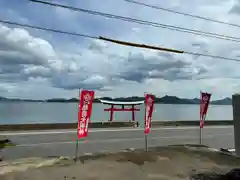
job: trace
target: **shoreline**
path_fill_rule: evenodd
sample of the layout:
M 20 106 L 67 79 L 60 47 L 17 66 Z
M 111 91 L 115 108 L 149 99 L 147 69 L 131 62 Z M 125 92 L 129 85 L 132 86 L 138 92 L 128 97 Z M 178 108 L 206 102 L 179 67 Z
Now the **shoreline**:
M 76 129 L 77 127 L 77 123 L 53 123 L 45 124 L 47 123 L 43 124 L 8 124 L 0 125 L 0 131 L 15 131 L 36 130 L 46 130 L 65 129 Z M 105 121 L 103 122 L 94 122 L 89 124 L 89 129 L 96 128 L 116 128 L 129 127 L 133 127 L 135 123 L 131 122 L 109 122 Z M 199 126 L 199 121 L 152 121 L 152 126 L 154 127 L 175 126 Z M 206 126 L 212 126 L 221 125 L 219 126 L 226 125 L 233 125 L 233 121 L 231 120 L 223 120 L 219 121 L 215 120 L 206 120 L 205 123 Z

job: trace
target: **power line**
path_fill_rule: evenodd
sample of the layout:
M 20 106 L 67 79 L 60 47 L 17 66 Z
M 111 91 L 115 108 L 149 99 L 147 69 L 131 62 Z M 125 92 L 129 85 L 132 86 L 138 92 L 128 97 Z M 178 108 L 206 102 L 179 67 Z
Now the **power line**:
M 214 22 L 216 23 L 223 24 L 231 26 L 240 28 L 240 25 L 232 23 L 224 22 L 226 21 L 221 21 L 214 19 L 213 19 L 206 17 L 192 14 L 176 11 L 169 9 L 154 5 L 144 3 L 133 0 L 123 0 L 129 3 L 137 4 L 143 6 L 151 8 L 160 10 L 176 14 L 187 16 L 195 18 L 204 20 Z
M 0 23 L 9 24 L 9 25 L 13 25 L 35 29 L 57 33 L 75 36 L 85 38 L 95 39 L 102 40 L 114 43 L 119 44 L 126 46 L 130 46 L 140 48 L 150 49 L 164 51 L 175 53 L 195 55 L 197 56 L 201 56 L 213 58 L 221 59 L 225 60 L 238 61 L 240 62 L 240 59 L 232 58 L 230 58 L 219 56 L 204 54 L 191 52 L 180 50 L 171 49 L 167 48 L 159 47 L 150 45 L 140 44 L 125 41 L 121 41 L 113 39 L 103 37 L 99 36 L 93 36 L 85 34 L 78 33 L 65 31 L 60 30 L 56 29 L 52 29 L 43 27 L 35 26 L 27 24 L 19 23 L 10 21 L 0 20 Z
M 108 38 L 105 38 L 100 36 L 99 39 L 102 40 L 103 40 L 111 42 L 122 45 L 127 46 L 131 46 L 141 48 L 153 49 L 156 50 L 165 51 L 181 54 L 186 54 L 198 56 L 201 56 L 213 58 L 222 59 L 236 61 L 240 61 L 240 59 L 230 58 L 223 57 L 221 56 L 211 55 L 199 53 L 190 52 L 181 50 L 170 49 L 168 48 L 164 48 L 153 46 L 142 44 L 135 43 L 123 41 L 116 40 Z
M 240 61 L 240 59 L 230 58 L 226 58 L 221 56 L 211 55 L 207 54 L 197 53 L 192 52 L 184 51 L 184 54 L 194 55 L 197 56 L 210 57 L 211 58 L 222 59 L 236 61 Z
M 29 0 L 29 1 L 46 5 L 52 6 L 59 7 L 75 11 L 77 11 L 90 14 L 93 15 L 101 16 L 109 18 L 116 19 L 124 21 L 129 22 L 140 24 L 147 25 L 155 27 L 168 29 L 171 30 L 176 31 L 193 34 L 201 36 L 205 36 L 214 38 L 232 41 L 236 42 L 240 42 L 240 38 L 230 36 L 214 33 L 191 29 L 175 26 L 164 24 L 148 21 L 138 19 L 122 16 L 106 13 L 96 11 L 80 8 L 73 7 L 60 4 L 53 3 L 44 1 L 36 0 Z
M 35 26 L 27 24 L 20 23 L 4 20 L 0 20 L 0 23 L 2 23 L 6 24 L 19 26 L 23 27 L 27 27 L 32 29 L 36 29 L 46 31 L 48 31 L 61 34 L 65 34 L 69 35 L 82 37 L 87 38 L 95 39 L 99 37 L 96 37 L 83 34 L 71 32 L 64 31 L 56 29 L 44 28 L 39 26 Z

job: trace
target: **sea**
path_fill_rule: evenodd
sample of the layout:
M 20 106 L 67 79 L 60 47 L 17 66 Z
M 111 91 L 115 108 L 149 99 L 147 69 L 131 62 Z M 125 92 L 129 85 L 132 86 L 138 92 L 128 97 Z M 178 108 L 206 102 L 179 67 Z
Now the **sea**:
M 34 102 L 0 102 L 0 124 L 23 124 L 30 123 L 28 124 L 41 123 L 66 123 L 77 122 L 78 103 L 56 103 Z M 200 109 L 199 105 L 161 104 L 156 104 L 153 114 L 153 121 L 179 121 L 183 120 L 198 121 L 199 119 Z M 232 105 L 210 105 L 206 119 L 207 120 L 232 120 L 233 118 Z M 93 103 L 93 110 L 91 120 L 91 122 L 105 122 L 109 120 L 109 112 L 105 112 L 103 108 L 108 108 L 109 106 L 98 103 Z M 127 121 L 131 120 L 131 112 L 115 112 L 114 117 L 114 121 Z M 136 113 L 136 119 L 139 120 L 144 118 L 144 105 L 139 105 L 140 111 Z

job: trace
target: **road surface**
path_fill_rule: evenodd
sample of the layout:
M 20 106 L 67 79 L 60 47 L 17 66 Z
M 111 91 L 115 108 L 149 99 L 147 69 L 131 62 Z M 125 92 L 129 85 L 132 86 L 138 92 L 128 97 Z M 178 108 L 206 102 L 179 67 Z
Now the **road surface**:
M 1 155 L 6 159 L 11 159 L 29 157 L 64 156 L 75 156 L 76 134 L 76 130 L 52 130 L 50 131 L 36 131 L 14 132 L 0 132 L 0 135 L 3 135 L 9 138 L 13 143 L 17 144 L 16 147 L 10 147 L 2 150 Z M 90 153 L 102 151 L 116 151 L 128 148 L 145 148 L 143 130 L 135 128 L 118 128 L 116 129 L 90 129 L 88 139 L 79 141 L 79 155 L 86 153 Z M 148 146 L 163 146 L 176 144 L 199 143 L 199 127 L 163 127 L 161 128 L 152 128 L 151 132 L 148 136 Z M 203 128 L 203 144 L 216 148 L 234 148 L 233 126 L 211 126 Z

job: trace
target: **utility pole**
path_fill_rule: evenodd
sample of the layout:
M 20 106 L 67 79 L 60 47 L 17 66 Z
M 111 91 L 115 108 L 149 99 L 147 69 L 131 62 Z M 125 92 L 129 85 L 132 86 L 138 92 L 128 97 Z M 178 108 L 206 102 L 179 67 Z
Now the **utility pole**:
M 240 94 L 234 94 L 232 97 L 233 114 L 233 121 L 234 131 L 234 135 L 235 151 L 237 156 L 240 156 Z

